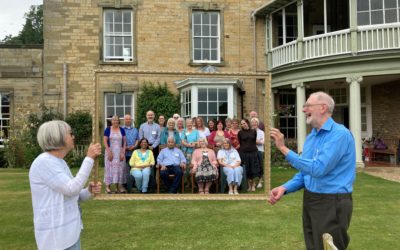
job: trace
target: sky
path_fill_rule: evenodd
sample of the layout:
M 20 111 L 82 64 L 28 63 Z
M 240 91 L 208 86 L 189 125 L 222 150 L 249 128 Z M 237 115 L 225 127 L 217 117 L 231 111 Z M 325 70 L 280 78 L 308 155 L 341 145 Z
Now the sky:
M 43 0 L 0 0 L 0 3 L 2 3 L 0 10 L 0 40 L 2 40 L 6 35 L 11 34 L 14 36 L 18 34 L 22 29 L 23 25 L 25 21 L 24 14 L 29 11 L 31 5 L 43 4 Z

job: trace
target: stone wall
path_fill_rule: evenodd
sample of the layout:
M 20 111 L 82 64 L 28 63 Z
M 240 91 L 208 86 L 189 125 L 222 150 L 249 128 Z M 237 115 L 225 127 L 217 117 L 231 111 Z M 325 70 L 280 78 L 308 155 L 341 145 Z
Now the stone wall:
M 10 94 L 10 104 L 11 114 L 10 121 L 13 128 L 21 128 L 24 123 L 25 123 L 27 114 L 38 111 L 42 100 L 42 59 L 43 51 L 41 47 L 23 46 L 0 46 L 0 92 Z
M 400 87 L 399 82 L 394 82 L 373 86 L 371 87 L 372 117 L 373 136 L 378 137 L 390 139 L 400 139 L 400 108 L 400 97 L 399 99 Z

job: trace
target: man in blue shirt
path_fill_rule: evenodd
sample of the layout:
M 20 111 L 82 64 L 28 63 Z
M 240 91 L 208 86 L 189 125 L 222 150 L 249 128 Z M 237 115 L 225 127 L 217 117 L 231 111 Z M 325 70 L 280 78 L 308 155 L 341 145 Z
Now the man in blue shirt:
M 276 147 L 285 155 L 288 162 L 299 171 L 293 178 L 281 186 L 277 187 L 272 190 L 268 201 L 273 205 L 284 195 L 304 188 L 303 211 L 303 229 L 306 247 L 308 249 L 323 249 L 322 233 L 331 233 L 335 246 L 339 249 L 346 249 L 350 241 L 347 231 L 349 227 L 352 213 L 352 186 L 355 179 L 355 172 L 356 160 L 354 139 L 350 131 L 342 125 L 338 124 L 331 118 L 334 108 L 334 99 L 324 92 L 317 92 L 310 95 L 302 109 L 306 116 L 306 121 L 313 129 L 306 139 L 301 156 L 285 147 L 283 134 L 277 129 L 272 128 L 270 132 L 272 138 L 275 142 Z
M 167 147 L 161 150 L 160 154 L 158 155 L 157 162 L 160 168 L 160 175 L 163 181 L 167 188 L 169 193 L 177 193 L 178 188 L 183 174 L 183 170 L 185 169 L 186 165 L 186 159 L 184 155 L 181 150 L 175 147 L 175 141 L 174 137 L 168 137 L 167 142 Z M 169 178 L 170 173 L 175 175 L 172 184 L 170 183 Z
M 134 179 L 130 174 L 130 171 L 131 167 L 129 166 L 129 162 L 132 155 L 132 152 L 137 148 L 139 140 L 139 133 L 137 129 L 133 126 L 132 125 L 132 120 L 131 115 L 127 114 L 124 117 L 124 128 L 126 136 L 126 140 L 127 144 L 125 154 L 127 170 L 127 186 L 126 186 L 128 193 L 131 193 L 132 188 Z

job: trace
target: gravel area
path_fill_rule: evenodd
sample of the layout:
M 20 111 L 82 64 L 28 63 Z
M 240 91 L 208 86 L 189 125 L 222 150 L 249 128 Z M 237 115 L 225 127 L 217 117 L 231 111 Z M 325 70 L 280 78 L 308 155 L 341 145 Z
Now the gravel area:
M 361 171 L 371 175 L 375 176 L 388 180 L 398 182 L 400 182 L 400 166 L 392 167 L 370 167 L 368 166 L 361 170 Z

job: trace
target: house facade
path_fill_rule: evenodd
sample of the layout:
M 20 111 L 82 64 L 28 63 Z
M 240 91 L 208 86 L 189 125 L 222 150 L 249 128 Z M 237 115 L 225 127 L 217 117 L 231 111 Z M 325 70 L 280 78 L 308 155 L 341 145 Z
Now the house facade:
M 201 116 L 205 119 L 223 119 L 227 117 L 246 117 L 251 110 L 256 110 L 263 118 L 265 86 L 269 86 L 269 74 L 265 73 L 266 64 L 264 58 L 255 56 L 266 50 L 263 44 L 265 35 L 263 22 L 254 23 L 250 12 L 264 1 L 243 1 L 238 3 L 223 1 L 178 1 L 140 0 L 99 0 L 77 1 L 72 0 L 56 1 L 44 1 L 44 58 L 43 77 L 45 93 L 55 93 L 44 98 L 46 106 L 56 106 L 68 113 L 80 109 L 94 109 L 94 88 L 95 84 L 99 87 L 100 95 L 99 106 L 102 125 L 114 114 L 121 116 L 127 113 L 135 115 L 137 95 L 144 83 L 165 83 L 175 93 L 179 93 L 181 97 L 181 116 L 186 117 Z
M 276 0 L 265 3 L 254 10 L 253 17 L 265 21 L 265 32 L 267 69 L 271 74 L 271 82 L 273 105 L 277 117 L 276 124 L 288 138 L 295 139 L 301 152 L 308 129 L 305 124 L 305 117 L 302 111 L 302 107 L 310 93 L 320 90 L 326 91 L 334 98 L 336 105 L 333 118 L 350 129 L 356 141 L 358 166 L 363 166 L 362 153 L 362 141 L 372 137 L 398 140 L 400 136 L 400 99 L 397 94 L 400 90 L 400 0 Z

